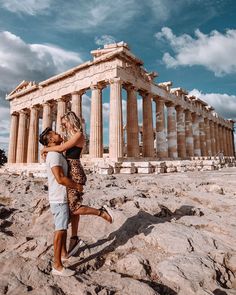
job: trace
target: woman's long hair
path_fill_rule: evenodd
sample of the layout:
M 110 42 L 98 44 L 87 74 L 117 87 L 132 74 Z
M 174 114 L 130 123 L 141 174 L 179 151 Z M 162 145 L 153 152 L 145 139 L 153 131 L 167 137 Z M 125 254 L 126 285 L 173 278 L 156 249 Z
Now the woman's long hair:
M 83 128 L 81 120 L 73 111 L 70 111 L 61 117 L 61 120 L 64 119 L 70 123 L 71 127 L 71 129 L 70 130 L 66 129 L 63 128 L 64 134 L 63 134 L 65 139 L 67 139 L 67 140 L 77 132 L 79 132 L 83 133 Z

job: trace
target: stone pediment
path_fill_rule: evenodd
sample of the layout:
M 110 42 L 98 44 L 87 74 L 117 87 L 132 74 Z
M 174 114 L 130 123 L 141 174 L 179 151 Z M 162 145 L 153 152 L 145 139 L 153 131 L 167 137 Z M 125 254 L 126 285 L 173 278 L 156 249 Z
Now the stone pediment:
M 36 83 L 31 81 L 27 81 L 23 80 L 11 93 L 6 96 L 9 97 L 10 97 L 15 94 L 27 89 L 31 88 L 31 87 L 36 85 Z
M 125 56 L 129 59 L 133 61 L 137 64 L 139 65 L 143 65 L 143 61 L 139 59 L 134 55 L 132 54 L 128 45 L 128 44 L 122 41 L 120 41 L 122 42 L 105 45 L 104 44 L 104 48 L 99 48 L 96 50 L 91 51 L 91 55 L 93 56 L 93 61 L 97 61 L 101 59 L 102 58 L 110 57 L 115 55 L 117 54 Z

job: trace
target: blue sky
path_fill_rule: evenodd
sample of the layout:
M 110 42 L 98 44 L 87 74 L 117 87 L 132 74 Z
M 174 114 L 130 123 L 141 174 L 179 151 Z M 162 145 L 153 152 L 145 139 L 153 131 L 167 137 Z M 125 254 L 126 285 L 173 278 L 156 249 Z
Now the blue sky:
M 8 144 L 9 116 L 9 107 L 4 96 L 23 80 L 29 80 L 40 81 L 74 66 L 91 59 L 90 51 L 109 43 L 123 41 L 127 42 L 134 54 L 143 60 L 145 68 L 149 71 L 155 71 L 159 73 L 158 82 L 173 80 L 173 87 L 182 87 L 206 101 L 214 107 L 218 113 L 226 118 L 236 118 L 236 22 L 236 1 L 232 0 L 121 0 L 112 1 L 106 0 L 70 0 L 66 1 L 58 0 L 0 0 L 0 143 L 0 147 L 6 149 Z M 89 92 L 84 98 L 84 109 L 85 119 L 89 122 Z M 104 93 L 104 119 L 106 123 L 109 110 L 107 101 L 108 91 Z

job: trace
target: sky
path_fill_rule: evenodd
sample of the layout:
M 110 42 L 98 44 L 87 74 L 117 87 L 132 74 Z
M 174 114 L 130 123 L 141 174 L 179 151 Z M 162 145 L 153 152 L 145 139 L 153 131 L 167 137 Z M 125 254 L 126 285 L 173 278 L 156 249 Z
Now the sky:
M 0 148 L 7 150 L 9 138 L 9 102 L 5 100 L 6 94 L 11 92 L 22 80 L 34 81 L 38 82 L 91 59 L 90 51 L 99 48 L 105 44 L 123 41 L 127 43 L 134 54 L 144 61 L 144 67 L 149 71 L 156 71 L 159 75 L 156 82 L 173 81 L 173 87 L 181 87 L 212 105 L 221 117 L 236 119 L 236 0 L 118 0 L 114 1 L 106 0 L 20 0 L 0 0 Z M 104 112 L 104 132 L 107 133 L 109 110 L 108 95 L 107 88 L 104 92 L 103 108 Z M 89 131 L 90 97 L 90 92 L 83 96 L 83 112 Z M 141 106 L 141 101 L 139 97 L 138 105 L 140 118 Z M 104 144 L 108 142 L 107 135 L 104 136 Z M 125 97 L 123 103 L 125 109 Z

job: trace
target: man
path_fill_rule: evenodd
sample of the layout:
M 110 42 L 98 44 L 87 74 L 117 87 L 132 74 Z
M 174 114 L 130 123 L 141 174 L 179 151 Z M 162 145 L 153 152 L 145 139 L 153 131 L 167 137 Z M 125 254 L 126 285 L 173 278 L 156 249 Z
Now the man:
M 67 276 L 71 276 L 75 274 L 73 270 L 63 267 L 62 261 L 63 257 L 65 260 L 68 256 L 66 248 L 66 243 L 67 231 L 69 219 L 69 209 L 67 201 L 67 192 L 66 187 L 80 190 L 81 186 L 77 184 L 67 177 L 67 162 L 62 153 L 54 152 L 48 152 L 46 159 L 47 172 L 49 189 L 48 193 L 50 206 L 54 219 L 55 228 L 53 245 L 54 243 L 54 260 L 52 270 L 52 275 Z M 53 131 L 49 127 L 44 130 L 40 136 L 39 142 L 45 146 L 52 146 L 60 144 L 63 140 L 60 135 Z

